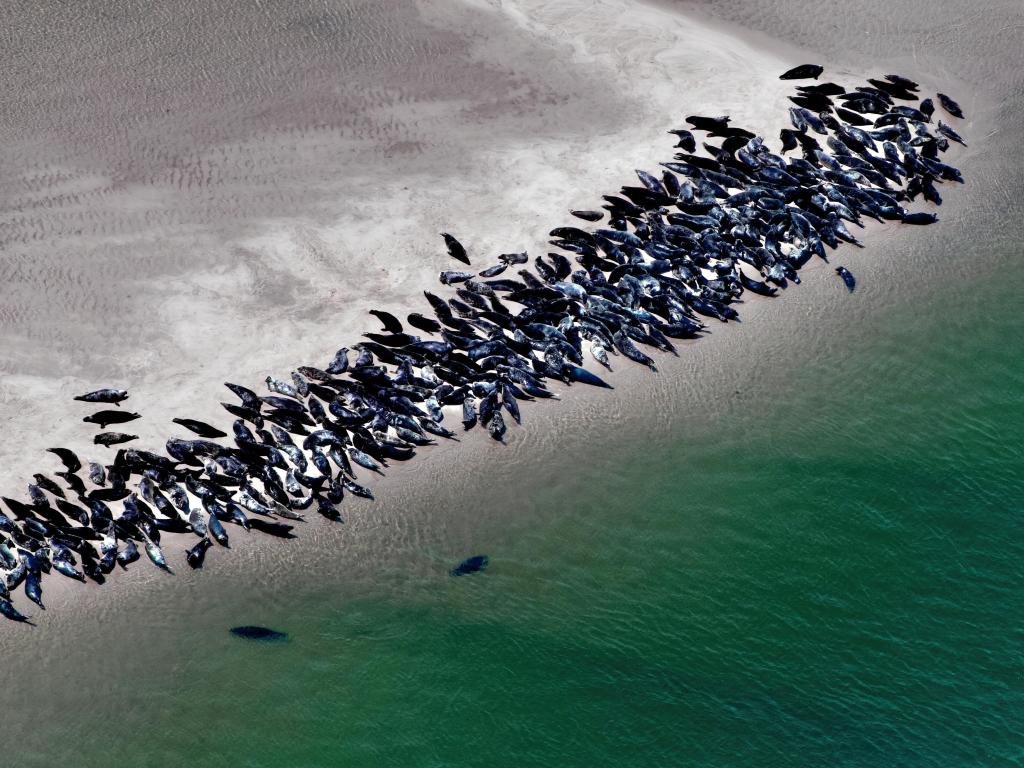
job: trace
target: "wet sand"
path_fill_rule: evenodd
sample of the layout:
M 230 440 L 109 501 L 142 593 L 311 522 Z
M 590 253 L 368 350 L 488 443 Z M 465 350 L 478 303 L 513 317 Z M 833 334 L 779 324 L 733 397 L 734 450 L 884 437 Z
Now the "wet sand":
M 436 286 L 436 272 L 451 265 L 437 232 L 455 231 L 481 267 L 499 252 L 524 249 L 542 254 L 548 229 L 568 221 L 567 208 L 588 207 L 672 153 L 667 130 L 692 113 L 723 114 L 769 138 L 778 134 L 791 84 L 778 81 L 778 73 L 802 60 L 794 48 L 766 49 L 763 39 L 679 13 L 666 5 L 524 3 L 394 6 L 383 21 L 365 6 L 343 25 L 337 16 L 310 17 L 300 7 L 268 20 L 228 8 L 216 24 L 189 14 L 167 20 L 159 35 L 139 37 L 154 67 L 175 43 L 190 38 L 199 58 L 150 72 L 156 85 L 96 79 L 77 49 L 64 52 L 72 74 L 45 105 L 21 92 L 21 118 L 5 151 L 20 159 L 20 174 L 6 179 L 2 307 L 6 358 L 0 385 L 8 438 L 0 449 L 11 489 L 56 463 L 43 449 L 59 443 L 94 458 L 114 453 L 87 446 L 91 431 L 78 420 L 91 410 L 69 398 L 97 386 L 126 386 L 133 392 L 126 406 L 144 415 L 124 429 L 142 436 L 137 446 L 159 449 L 178 415 L 229 424 L 217 401 L 232 399 L 220 383 L 230 379 L 256 388 L 266 374 L 283 375 L 297 364 L 320 364 L 375 324 L 365 310 L 377 307 L 403 314 L 424 307 L 420 291 Z M 572 388 L 561 402 L 525 406 L 525 428 L 510 430 L 507 447 L 491 445 L 481 430 L 421 454 L 375 487 L 377 504 L 346 501 L 349 536 L 440 490 L 473 458 L 512 466 L 571 427 L 582 431 L 608 419 L 626 424 L 632 398 L 665 409 L 682 394 L 694 397 L 747 355 L 758 369 L 778 335 L 816 332 L 801 326 L 817 302 L 837 300 L 846 293 L 828 266 L 810 267 L 805 284 L 776 302 L 747 301 L 741 325 L 715 326 L 709 339 L 681 345 L 680 360 L 659 360 L 659 378 L 616 358 L 615 394 Z M 143 562 L 102 589 L 49 579 L 50 622 L 87 592 L 102 600 L 164 577 Z M 216 50 L 226 27 L 248 42 L 267 32 L 262 23 L 292 35 L 273 57 L 257 45 L 244 63 Z M 368 44 L 349 23 L 390 51 L 398 34 L 411 36 L 402 57 L 353 61 L 348 48 Z M 876 246 L 892 225 L 869 233 L 864 253 L 845 246 L 841 258 L 855 270 L 878 268 Z M 324 522 L 302 525 L 289 556 L 310 557 Z M 206 572 L 247 567 L 239 551 L 212 554 Z M 273 558 L 283 544 L 254 536 L 235 548 Z M 170 103 L 133 112 L 131 98 L 148 87 Z M 106 140 L 119 116 L 127 121 L 121 143 Z M 83 114 L 79 94 L 88 82 L 94 95 Z M 764 314 L 768 324 L 756 341 L 751 329 Z M 928 74 L 906 70 L 928 89 Z M 701 401 L 713 412 L 714 390 Z

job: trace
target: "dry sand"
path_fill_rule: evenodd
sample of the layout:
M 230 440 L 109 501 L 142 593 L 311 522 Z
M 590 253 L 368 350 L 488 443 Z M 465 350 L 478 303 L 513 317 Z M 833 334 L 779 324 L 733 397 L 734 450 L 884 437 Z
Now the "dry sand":
M 670 129 L 694 111 L 730 112 L 738 123 L 767 131 L 775 127 L 786 88 L 774 77 L 788 64 L 661 8 L 621 3 L 433 3 L 354 6 L 327 13 L 317 4 L 289 4 L 268 19 L 234 8 L 109 19 L 100 6 L 84 11 L 82 25 L 124 24 L 123 42 L 104 58 L 60 11 L 15 9 L 37 43 L 48 37 L 52 54 L 34 53 L 27 42 L 0 65 L 44 72 L 41 81 L 17 78 L 5 105 L 0 219 L 0 397 L 6 438 L 0 449 L 7 494 L 53 463 L 43 449 L 62 444 L 99 458 L 113 453 L 88 446 L 94 430 L 79 421 L 90 409 L 70 397 L 101 385 L 129 388 L 128 407 L 144 417 L 122 429 L 140 435 L 139 447 L 161 447 L 177 415 L 224 422 L 225 379 L 252 386 L 301 364 L 318 364 L 377 324 L 365 311 L 377 307 L 403 313 L 426 306 L 420 294 L 450 262 L 438 232 L 456 232 L 481 267 L 499 252 L 524 249 L 542 254 L 547 230 L 568 220 L 568 207 L 594 207 L 638 168 L 670 156 Z M 380 60 L 361 58 L 368 44 L 380 47 Z

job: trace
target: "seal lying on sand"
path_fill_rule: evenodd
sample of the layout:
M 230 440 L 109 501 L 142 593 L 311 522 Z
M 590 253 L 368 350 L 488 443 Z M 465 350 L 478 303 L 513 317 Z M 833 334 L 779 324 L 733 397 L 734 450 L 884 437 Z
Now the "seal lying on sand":
M 793 68 L 780 75 L 779 79 L 783 80 L 798 79 L 817 79 L 823 73 L 824 69 L 822 66 L 813 64 L 805 64 Z
M 128 392 L 125 390 L 111 389 L 100 389 L 85 394 L 74 397 L 75 400 L 93 403 L 110 403 L 116 405 L 128 398 Z
M 98 445 L 102 445 L 109 447 L 113 445 L 127 442 L 138 439 L 138 435 L 114 432 L 104 432 L 94 436 L 93 442 Z
M 855 278 L 844 266 L 840 266 L 836 268 L 837 274 L 841 277 L 847 288 L 851 292 L 853 292 L 855 288 Z
M 82 418 L 82 422 L 97 424 L 101 429 L 105 429 L 108 425 L 126 423 L 140 418 L 140 414 L 126 411 L 103 410 Z
M 444 239 L 450 256 L 460 262 L 469 265 L 470 261 L 464 247 L 455 237 L 443 231 L 442 236 Z

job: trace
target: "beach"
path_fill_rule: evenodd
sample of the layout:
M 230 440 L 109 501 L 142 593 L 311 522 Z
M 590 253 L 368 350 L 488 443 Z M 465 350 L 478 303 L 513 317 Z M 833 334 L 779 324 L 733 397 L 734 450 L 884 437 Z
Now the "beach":
M 568 220 L 568 208 L 595 207 L 640 169 L 670 158 L 673 137 L 666 132 L 702 108 L 729 111 L 737 122 L 771 132 L 789 89 L 775 75 L 790 63 L 741 44 L 727 46 L 725 34 L 695 27 L 669 9 L 642 5 L 625 19 L 622 5 L 595 6 L 571 38 L 557 33 L 578 13 L 571 7 L 433 4 L 418 6 L 423 38 L 432 41 L 459 25 L 470 40 L 439 92 L 377 105 L 378 91 L 355 95 L 364 120 L 381 126 L 349 134 L 350 115 L 324 126 L 322 93 L 304 94 L 310 127 L 274 125 L 264 93 L 294 100 L 273 77 L 247 107 L 271 122 L 259 148 L 249 137 L 212 145 L 229 131 L 251 131 L 232 107 L 202 145 L 190 148 L 194 168 L 216 167 L 218 171 L 153 172 L 153 156 L 185 151 L 160 146 L 194 134 L 193 122 L 216 125 L 211 115 L 160 113 L 137 128 L 157 145 L 129 143 L 114 161 L 129 182 L 113 186 L 91 201 L 67 193 L 67 178 L 97 175 L 95 170 L 63 168 L 55 189 L 35 192 L 33 213 L 11 216 L 19 263 L 37 262 L 26 282 L 10 281 L 6 290 L 15 302 L 37 304 L 11 314 L 33 318 L 30 331 L 11 322 L 9 369 L 0 381 L 9 434 L 20 437 L 1 450 L 14 489 L 31 481 L 31 474 L 57 461 L 44 449 L 62 444 L 87 457 L 110 461 L 116 450 L 89 445 L 94 429 L 78 420 L 95 410 L 70 398 L 100 385 L 125 387 L 132 395 L 123 406 L 144 416 L 123 429 L 139 436 L 136 446 L 159 451 L 169 435 L 186 433 L 170 421 L 183 415 L 226 426 L 230 419 L 218 402 L 234 400 L 222 383 L 230 380 L 262 391 L 266 375 L 283 376 L 300 364 L 325 365 L 339 345 L 350 346 L 378 324 L 366 311 L 378 307 L 399 315 L 427 308 L 422 290 L 437 290 L 437 272 L 452 265 L 438 232 L 455 231 L 482 268 L 506 251 L 545 252 L 548 230 Z M 715 80 L 699 81 L 681 104 L 674 71 L 706 72 L 721 65 L 762 73 L 723 101 Z M 105 146 L 106 116 L 96 109 L 94 130 L 69 125 L 64 141 Z M 630 28 L 644 52 L 616 51 L 615 40 Z M 337 68 L 347 63 L 344 50 L 327 51 L 311 42 L 312 51 Z M 51 579 L 50 591 L 78 601 L 79 585 Z M 83 207 L 95 229 L 83 232 L 74 211 Z M 468 447 L 457 444 L 442 449 L 457 464 Z M 334 166 L 317 165 L 328 150 L 343 153 Z M 115 103 L 125 85 L 116 84 L 100 103 Z M 509 448 L 534 438 L 514 429 Z M 176 558 L 190 537 L 170 537 Z M 451 92 L 471 83 L 477 90 L 456 99 Z M 550 76 L 555 61 L 576 75 Z M 646 83 L 643 99 L 630 91 L 633 80 Z M 644 376 L 619 362 L 619 376 Z M 465 437 L 482 448 L 483 429 Z M 168 215 L 191 218 L 152 226 Z M 268 204 L 268 187 L 282 187 Z M 493 77 L 478 83 L 481 67 Z M 310 138 L 292 142 L 296 129 Z M 44 345 L 32 336 L 47 331 Z M 71 268 L 75 279 L 59 279 Z
M 561 400 L 524 406 L 524 423 L 497 446 L 479 429 L 424 451 L 371 485 L 378 501 L 345 500 L 342 526 L 311 518 L 288 543 L 232 533 L 231 552 L 213 551 L 204 571 L 190 572 L 174 549 L 174 578 L 140 562 L 102 587 L 48 579 L 46 613 L 35 611 L 36 629 L 0 626 L 0 642 L 12 666 L 10 690 L 25 701 L 45 666 L 52 682 L 77 681 L 62 699 L 12 712 L 2 729 L 25 746 L 24 766 L 68 759 L 98 765 L 100 723 L 125 723 L 114 752 L 122 759 L 153 746 L 151 764 L 179 765 L 174 728 L 155 736 L 168 712 L 185 729 L 205 721 L 189 710 L 194 698 L 215 703 L 207 721 L 234 733 L 225 743 L 204 735 L 192 765 L 237 758 L 246 738 L 284 750 L 284 739 L 252 731 L 266 692 L 252 670 L 264 665 L 277 697 L 308 698 L 318 666 L 345 677 L 345 696 L 367 696 L 366 726 L 333 743 L 326 724 L 274 711 L 312 744 L 380 763 L 473 764 L 452 740 L 434 744 L 436 760 L 385 732 L 403 679 L 433 708 L 398 710 L 409 728 L 449 706 L 463 716 L 482 707 L 483 691 L 445 687 L 445 674 L 466 683 L 502 676 L 497 655 L 468 677 L 431 655 L 438 679 L 410 679 L 417 656 L 388 656 L 417 626 L 455 658 L 459 644 L 445 635 L 444 620 L 491 652 L 488 627 L 539 655 L 512 653 L 517 669 L 569 680 L 568 668 L 548 659 L 595 656 L 614 683 L 617 669 L 634 704 L 658 724 L 657 704 L 641 697 L 657 669 L 660 691 L 705 689 L 692 675 L 668 680 L 655 657 L 661 639 L 634 656 L 598 626 L 649 634 L 674 594 L 691 617 L 710 618 L 685 586 L 646 595 L 642 553 L 680 579 L 754 581 L 741 553 L 762 552 L 720 498 L 748 470 L 722 466 L 732 452 L 758 463 L 755 447 L 782 467 L 802 458 L 778 446 L 815 444 L 823 432 L 858 432 L 855 404 L 888 379 L 870 364 L 876 343 L 888 350 L 889 317 L 929 335 L 905 315 L 940 296 L 964 306 L 971 286 L 1008 268 L 1014 234 L 993 226 L 1020 188 L 999 158 L 1013 143 L 1006 115 L 1019 115 L 1019 84 L 998 79 L 1001 37 L 983 63 L 949 62 L 948 32 L 951 7 L 927 19 L 933 49 L 891 52 L 911 23 L 881 29 L 850 19 L 868 45 L 845 58 L 823 40 L 818 13 L 798 24 L 792 6 L 773 4 L 751 21 L 741 5 L 660 6 L 608 2 L 549 5 L 527 2 L 394 5 L 383 16 L 353 5 L 345 18 L 300 7 L 253 18 L 230 7 L 205 30 L 188 13 L 120 22 L 137 34 L 111 55 L 136 62 L 139 82 L 97 78 L 70 30 L 62 70 L 71 74 L 46 104 L 16 90 L 6 125 L 0 330 L 7 353 L 0 365 L 0 394 L 6 437 L 0 452 L 12 492 L 55 461 L 43 449 L 59 443 L 96 457 L 73 395 L 98 386 L 127 386 L 139 447 L 159 449 L 178 415 L 226 424 L 224 380 L 252 386 L 301 364 L 321 364 L 376 325 L 366 310 L 421 311 L 439 270 L 452 266 L 438 232 L 455 232 L 481 267 L 502 251 L 546 252 L 547 231 L 569 221 L 568 208 L 587 208 L 671 154 L 670 130 L 690 114 L 725 114 L 776 142 L 790 89 L 777 74 L 802 61 L 822 61 L 834 78 L 874 76 L 881 65 L 957 95 L 967 111 L 971 147 L 954 156 L 969 185 L 948 190 L 937 227 L 876 226 L 834 255 L 859 277 L 851 297 L 828 264 L 813 263 L 781 298 L 741 304 L 742 323 L 712 324 L 710 336 L 659 357 L 657 376 L 615 357 L 611 391 L 557 387 Z M 230 646 L 223 628 L 256 621 L 306 627 L 278 661 Z M 509 724 L 530 717 L 508 705 L 500 732 L 515 746 L 496 763 L 545 764 L 560 739 L 534 730 L 533 752 Z M 444 575 L 454 562 L 479 550 L 491 553 L 505 609 L 497 609 L 483 579 L 458 587 Z M 613 753 L 588 752 L 584 735 L 618 707 L 610 697 L 562 739 L 595 765 Z M 253 49 L 248 66 L 214 44 L 228 27 L 244 42 L 276 30 L 285 44 Z M 143 85 L 143 73 L 198 29 L 193 56 Z M 735 562 L 696 562 L 701 552 L 716 552 L 720 524 L 740 540 Z M 724 593 L 719 608 L 739 637 L 760 633 Z M 647 491 L 674 473 L 693 496 L 685 503 Z M 616 730 L 618 765 L 645 751 Z M 216 694 L 217 680 L 242 680 L 240 700 Z M 486 743 L 483 723 L 469 718 L 468 744 Z M 563 650 L 558 611 L 577 620 Z M 363 723 L 347 704 L 330 701 L 330 712 Z M 381 55 L 346 59 L 345 46 L 356 44 Z M 300 749 L 303 764 L 329 764 L 321 753 Z M 677 563 L 662 549 L 669 540 L 689 558 Z M 967 229 L 989 233 L 980 244 L 962 236 Z M 623 616 L 600 596 L 619 595 Z M 253 751 L 244 764 L 271 765 Z M 61 25 L 41 18 L 39 35 Z M 679 757 L 677 743 L 659 756 Z
M 775 76 L 791 63 L 692 29 L 667 10 L 643 6 L 626 17 L 615 3 L 590 7 L 570 39 L 558 33 L 576 14 L 575 9 L 433 3 L 417 7 L 424 57 L 442 40 L 460 55 L 445 58 L 442 82 L 424 90 L 404 81 L 409 62 L 381 63 L 394 91 L 377 82 L 377 70 L 362 76 L 373 83 L 329 99 L 323 94 L 350 79 L 344 48 L 332 49 L 318 36 L 291 56 L 312 58 L 321 72 L 305 93 L 285 90 L 290 67 L 234 73 L 240 78 L 267 77 L 247 96 L 209 104 L 232 84 L 200 85 L 198 99 L 134 118 L 124 142 L 109 142 L 111 114 L 127 109 L 132 83 L 89 81 L 95 92 L 89 117 L 51 126 L 35 104 L 26 109 L 31 137 L 6 143 L 10 159 L 4 233 L 8 258 L 3 283 L 5 357 L 0 388 L 10 441 L 0 456 L 16 488 L 44 467 L 45 448 L 58 444 L 100 457 L 113 451 L 88 447 L 93 431 L 78 421 L 89 407 L 69 402 L 74 395 L 106 385 L 130 389 L 128 408 L 144 416 L 129 429 L 144 447 L 161 448 L 175 416 L 223 421 L 224 380 L 257 387 L 268 374 L 282 377 L 299 364 L 325 365 L 337 349 L 376 327 L 369 308 L 404 314 L 427 307 L 421 291 L 437 287 L 436 274 L 451 264 L 439 232 L 456 233 L 482 268 L 504 251 L 545 252 L 547 231 L 569 219 L 569 207 L 595 207 L 640 169 L 672 157 L 669 130 L 695 111 L 716 109 L 759 131 L 774 130 L 788 90 Z M 726 93 L 703 73 L 731 67 L 738 85 Z M 54 109 L 77 109 L 73 80 Z M 639 43 L 638 51 L 616 49 L 616 38 L 626 34 Z M 693 74 L 682 101 L 674 72 Z M 165 81 L 189 73 L 156 71 Z M 462 27 L 463 48 L 448 40 Z M 158 37 L 152 44 L 157 53 L 170 43 Z M 300 22 L 275 19 L 287 29 Z M 644 82 L 642 96 L 630 83 Z
M 51 196 L 33 195 L 34 213 L 13 216 L 12 236 L 21 260 L 41 262 L 27 277 L 44 285 L 7 284 L 16 301 L 45 305 L 47 342 L 43 347 L 11 328 L 11 373 L 1 379 L 10 434 L 19 436 L 1 457 L 16 489 L 46 464 L 60 465 L 45 449 L 57 444 L 108 463 L 117 451 L 89 444 L 96 430 L 78 420 L 96 409 L 71 398 L 94 387 L 117 386 L 131 391 L 125 408 L 144 415 L 122 429 L 141 438 L 133 446 L 160 451 L 168 435 L 188 436 L 170 420 L 186 415 L 226 427 L 230 419 L 218 403 L 235 399 L 222 385 L 229 380 L 262 391 L 265 376 L 284 377 L 299 364 L 325 365 L 339 346 L 350 346 L 378 324 L 367 310 L 381 308 L 400 316 L 427 307 L 422 290 L 438 290 L 437 272 L 452 266 L 438 232 L 452 230 L 467 244 L 474 263 L 485 267 L 504 251 L 546 252 L 548 230 L 571 219 L 569 208 L 598 208 L 601 197 L 636 179 L 632 168 L 653 168 L 671 157 L 672 129 L 688 114 L 721 113 L 767 137 L 776 136 L 791 87 L 776 75 L 799 61 L 679 13 L 670 6 L 605 3 L 589 7 L 584 19 L 575 7 L 477 3 L 464 7 L 439 2 L 417 6 L 425 57 L 452 27 L 464 27 L 463 70 L 450 63 L 452 83 L 402 98 L 407 62 L 383 62 L 397 77 L 395 103 L 377 104 L 379 82 L 367 93 L 356 91 L 361 123 L 380 123 L 351 133 L 351 115 L 334 125 L 323 115 L 323 95 L 314 87 L 296 113 L 273 107 L 274 98 L 295 101 L 281 81 L 299 64 L 268 67 L 268 81 L 246 106 L 260 116 L 244 122 L 232 103 L 220 126 L 210 114 L 171 108 L 138 123 L 148 142 L 129 143 L 114 161 L 126 180 L 89 201 L 67 192 L 67 179 L 97 172 L 63 167 Z M 313 53 L 337 68 L 348 63 L 344 50 L 323 47 L 338 31 L 328 18 L 315 21 L 298 14 L 298 20 L 273 19 L 287 30 L 300 23 L 313 38 L 296 59 Z M 502 460 L 512 462 L 547 432 L 550 408 L 530 403 L 525 430 L 513 429 Z M 457 465 L 466 451 L 495 451 L 479 429 L 458 443 L 422 450 Z M 616 357 L 612 384 L 627 391 L 618 406 L 624 420 L 635 385 L 649 374 Z M 608 395 L 578 386 L 562 393 L 575 414 L 603 407 Z M 165 142 L 180 142 L 200 119 L 208 126 L 187 167 Z M 96 109 L 93 131 L 74 124 L 65 140 L 99 144 L 109 118 Z M 50 590 L 76 602 L 84 589 L 108 594 L 112 589 L 51 579 Z M 363 478 L 385 505 L 400 481 Z M 252 131 L 251 121 L 263 127 L 262 149 L 249 137 L 213 144 L 230 132 Z M 58 229 L 72 212 L 82 208 L 95 229 Z M 699 342 L 681 342 L 683 370 L 700 370 L 691 348 Z M 170 536 L 169 552 L 179 561 L 192 536 Z M 755 322 L 759 297 L 747 294 L 743 320 Z M 153 172 L 153 155 L 174 158 L 172 172 Z M 291 121 L 305 116 L 313 125 L 284 127 L 274 121 L 279 110 Z M 99 102 L 115 104 L 126 86 L 115 83 Z M 365 20 L 373 34 L 393 34 L 370 14 Z M 317 165 L 329 148 L 342 154 L 336 165 Z M 477 100 L 448 92 L 471 83 Z M 556 61 L 577 75 L 549 76 Z M 733 331 L 714 322 L 712 336 Z M 677 77 L 687 73 L 684 101 Z M 279 550 L 280 541 L 251 544 Z M 479 84 L 480 67 L 494 78 Z M 668 359 L 667 378 L 680 376 Z M 413 476 L 435 473 L 412 466 Z M 152 226 L 168 214 L 176 221 Z M 643 99 L 632 89 L 643 82 Z

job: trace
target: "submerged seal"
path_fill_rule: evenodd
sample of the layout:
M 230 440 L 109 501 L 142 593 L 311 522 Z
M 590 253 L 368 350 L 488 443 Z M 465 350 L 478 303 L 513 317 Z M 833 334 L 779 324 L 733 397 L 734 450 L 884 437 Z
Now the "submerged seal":
M 449 571 L 449 574 L 454 577 L 480 572 L 486 568 L 489 564 L 489 558 L 485 555 L 478 555 L 466 559 Z
M 282 641 L 288 638 L 288 634 L 265 627 L 250 625 L 232 627 L 229 631 L 235 636 L 251 640 L 264 641 Z

